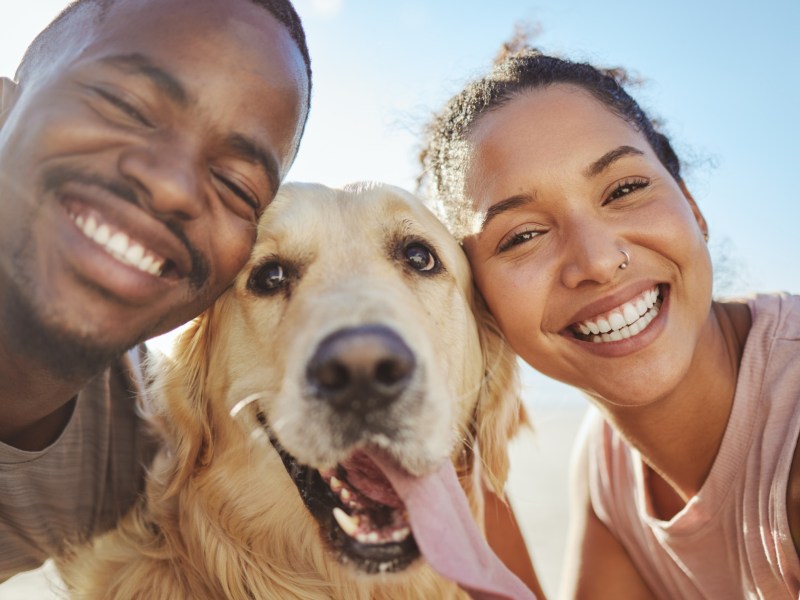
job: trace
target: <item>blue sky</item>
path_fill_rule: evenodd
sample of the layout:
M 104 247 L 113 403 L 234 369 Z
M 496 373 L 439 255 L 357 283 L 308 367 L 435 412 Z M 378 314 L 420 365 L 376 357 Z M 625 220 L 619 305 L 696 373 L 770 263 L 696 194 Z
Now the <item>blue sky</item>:
M 800 122 L 794 115 L 800 106 L 800 42 L 796 33 L 800 25 L 800 1 L 770 1 L 758 3 L 677 0 L 672 2 L 560 0 L 528 1 L 413 0 L 400 3 L 365 0 L 300 0 L 297 5 L 306 26 L 315 72 L 315 94 L 307 134 L 290 178 L 319 180 L 336 184 L 356 179 L 383 179 L 406 187 L 414 185 L 418 131 L 429 115 L 469 79 L 484 72 L 502 41 L 509 36 L 516 21 L 537 24 L 541 32 L 535 41 L 544 50 L 609 66 L 622 65 L 646 80 L 634 93 L 648 111 L 664 121 L 682 158 L 688 163 L 687 179 L 710 224 L 712 252 L 719 262 L 724 254 L 733 270 L 719 288 L 724 293 L 782 290 L 800 292 L 800 253 L 794 248 L 800 214 L 797 183 Z
M 784 290 L 800 293 L 800 271 L 797 232 L 800 215 L 797 142 L 800 138 L 800 69 L 796 63 L 800 55 L 800 0 L 768 0 L 761 2 L 674 0 L 670 2 L 611 0 L 478 1 L 474 0 L 299 0 L 295 3 L 304 21 L 313 62 L 315 88 L 311 115 L 300 152 L 289 178 L 338 185 L 357 180 L 383 180 L 405 187 L 414 187 L 419 130 L 430 115 L 468 79 L 483 73 L 503 40 L 510 35 L 516 21 L 539 25 L 538 46 L 547 51 L 608 66 L 623 66 L 647 81 L 633 93 L 647 111 L 663 120 L 681 157 L 688 163 L 687 181 L 710 224 L 712 253 L 719 260 L 724 255 L 733 269 L 719 291 L 727 293 Z M 36 0 L 3 12 L 4 32 L 0 42 L 0 74 L 11 75 L 29 40 L 67 3 L 62 0 Z

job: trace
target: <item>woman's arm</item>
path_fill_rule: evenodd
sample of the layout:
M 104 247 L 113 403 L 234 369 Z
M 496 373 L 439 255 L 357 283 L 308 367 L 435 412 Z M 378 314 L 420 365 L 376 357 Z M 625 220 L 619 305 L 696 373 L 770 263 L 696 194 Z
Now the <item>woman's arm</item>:
M 632 562 L 627 552 L 611 532 L 596 515 L 591 505 L 588 482 L 588 453 L 587 432 L 585 428 L 577 442 L 572 461 L 570 488 L 570 520 L 559 597 L 563 600 L 579 599 L 596 600 L 640 600 L 655 598 Z

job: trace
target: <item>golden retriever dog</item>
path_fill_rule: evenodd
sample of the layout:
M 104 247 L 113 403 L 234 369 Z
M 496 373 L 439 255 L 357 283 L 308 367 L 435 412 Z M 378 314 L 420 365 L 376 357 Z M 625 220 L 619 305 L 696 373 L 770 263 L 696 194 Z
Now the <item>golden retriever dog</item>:
M 179 337 L 172 358 L 151 365 L 152 384 L 144 407 L 163 438 L 163 448 L 151 468 L 143 499 L 116 528 L 60 566 L 73 598 L 172 600 L 255 599 L 439 599 L 467 597 L 456 584 L 437 574 L 421 556 L 417 540 L 427 532 L 412 531 L 407 509 L 379 466 L 388 462 L 411 477 L 424 478 L 451 460 L 476 521 L 482 525 L 482 488 L 487 487 L 502 496 L 508 469 L 507 444 L 522 420 L 515 360 L 473 290 L 468 264 L 459 245 L 417 198 L 399 189 L 379 184 L 360 184 L 337 190 L 313 184 L 287 184 L 262 217 L 252 258 L 231 288 Z

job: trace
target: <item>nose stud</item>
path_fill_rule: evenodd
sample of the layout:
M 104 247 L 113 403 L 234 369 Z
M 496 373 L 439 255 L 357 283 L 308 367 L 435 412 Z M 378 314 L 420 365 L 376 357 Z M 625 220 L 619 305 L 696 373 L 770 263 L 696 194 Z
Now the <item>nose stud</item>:
M 630 262 L 630 256 L 628 252 L 624 250 L 620 249 L 619 251 L 624 255 L 625 259 L 619 266 L 619 269 L 623 270 L 627 268 L 629 266 Z

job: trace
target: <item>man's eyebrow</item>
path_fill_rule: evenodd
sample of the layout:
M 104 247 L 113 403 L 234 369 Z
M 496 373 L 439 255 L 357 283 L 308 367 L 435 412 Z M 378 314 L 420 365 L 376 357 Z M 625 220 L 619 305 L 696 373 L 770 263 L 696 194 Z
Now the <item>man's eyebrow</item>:
M 490 221 L 499 215 L 505 212 L 531 203 L 534 199 L 531 195 L 518 195 L 507 198 L 495 204 L 488 208 L 482 222 L 481 230 L 485 229 Z
M 632 146 L 623 145 L 608 152 L 588 166 L 584 171 L 584 175 L 588 178 L 598 175 L 609 167 L 617 160 L 628 155 L 644 155 L 644 152 Z
M 240 134 L 232 134 L 225 140 L 224 145 L 244 160 L 254 163 L 260 166 L 270 181 L 272 194 L 276 191 L 280 181 L 279 169 L 276 159 L 260 145 L 252 139 Z
M 188 106 L 189 100 L 189 95 L 182 83 L 176 77 L 159 66 L 143 54 L 137 53 L 118 55 L 105 58 L 103 62 L 129 73 L 145 77 L 171 100 L 182 107 Z

